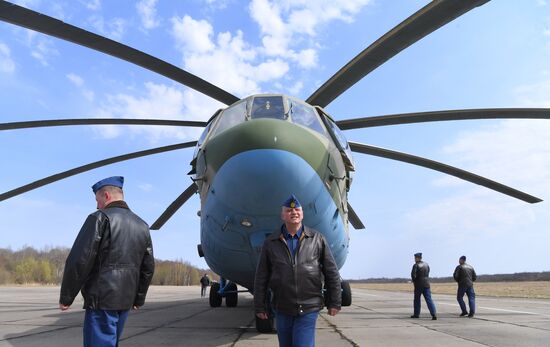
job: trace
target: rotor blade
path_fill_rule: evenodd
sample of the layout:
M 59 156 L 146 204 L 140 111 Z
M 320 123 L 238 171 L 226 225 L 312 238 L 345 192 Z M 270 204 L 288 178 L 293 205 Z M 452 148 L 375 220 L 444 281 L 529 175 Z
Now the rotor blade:
M 127 61 L 157 73 L 181 83 L 223 103 L 229 105 L 239 100 L 239 98 L 216 86 L 190 73 L 164 61 L 143 52 L 102 36 L 93 33 L 48 16 L 5 1 L 0 1 L 0 20 L 36 31 L 84 46 Z
M 483 177 L 458 168 L 435 161 L 401 152 L 363 144 L 349 142 L 351 150 L 356 152 L 395 160 L 412 164 L 424 167 L 451 175 L 464 180 L 480 185 L 499 192 L 524 201 L 530 203 L 536 203 L 543 200 L 515 189 Z
M 342 68 L 310 96 L 306 101 L 310 104 L 325 107 L 341 94 L 351 87 L 365 76 L 403 50 L 419 40 L 465 13 L 478 6 L 485 4 L 488 0 L 435 0 L 430 3 L 399 24 L 360 53 Z
M 166 146 L 130 153 L 94 162 L 52 175 L 28 184 L 0 194 L 0 201 L 2 201 L 43 186 L 80 173 L 115 163 L 141 157 L 180 149 L 192 147 L 196 145 L 196 140 L 195 141 L 183 143 Z
M 192 183 L 181 195 L 176 198 L 162 214 L 153 224 L 150 228 L 152 230 L 159 230 L 175 213 L 191 196 L 197 192 L 197 187 L 195 183 Z
M 90 118 L 86 119 L 60 119 L 46 120 L 28 121 L 20 122 L 0 123 L 0 131 L 5 130 L 11 130 L 29 128 L 49 127 L 75 125 L 149 125 L 174 126 L 203 127 L 207 125 L 207 122 L 199 121 L 164 120 L 156 119 L 126 119 L 114 118 L 110 119 L 106 118 Z
M 365 229 L 365 226 L 348 201 L 347 208 L 348 206 L 348 220 L 356 230 L 363 229 Z
M 466 120 L 487 119 L 550 119 L 550 109 L 538 108 L 497 108 L 493 109 L 476 109 L 450 110 L 387 115 L 383 116 L 366 117 L 336 121 L 337 126 L 343 130 L 402 124 L 441 121 Z

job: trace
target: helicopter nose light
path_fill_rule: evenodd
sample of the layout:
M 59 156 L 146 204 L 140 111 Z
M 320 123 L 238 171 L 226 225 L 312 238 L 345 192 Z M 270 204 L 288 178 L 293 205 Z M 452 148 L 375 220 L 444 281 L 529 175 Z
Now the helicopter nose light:
M 240 224 L 245 227 L 252 227 L 252 222 L 249 220 L 245 218 L 242 220 L 241 220 Z

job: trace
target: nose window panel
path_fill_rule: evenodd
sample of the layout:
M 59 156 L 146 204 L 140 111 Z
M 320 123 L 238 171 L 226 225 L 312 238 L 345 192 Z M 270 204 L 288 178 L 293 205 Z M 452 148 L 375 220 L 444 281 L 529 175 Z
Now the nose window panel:
M 245 122 L 246 118 L 246 103 L 247 102 L 243 101 L 239 103 L 231 106 L 222 112 L 216 125 L 213 131 L 213 136 L 217 135 L 225 130 L 230 128 L 241 123 Z
M 321 122 L 316 112 L 311 106 L 305 105 L 299 103 L 293 102 L 291 108 L 291 115 L 293 123 L 301 125 L 311 129 L 321 134 L 326 136 L 326 131 Z
M 251 114 L 251 119 L 264 118 L 268 118 L 279 119 L 283 120 L 286 119 L 284 108 L 284 104 L 282 96 L 260 96 L 258 97 L 254 97 L 252 105 Z

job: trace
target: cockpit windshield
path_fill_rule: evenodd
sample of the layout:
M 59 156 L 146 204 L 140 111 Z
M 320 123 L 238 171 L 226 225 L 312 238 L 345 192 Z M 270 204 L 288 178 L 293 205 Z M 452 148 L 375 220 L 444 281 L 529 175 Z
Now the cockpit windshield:
M 321 134 L 326 136 L 326 131 L 322 124 L 316 111 L 313 107 L 292 100 L 290 101 L 291 107 L 291 119 L 293 123 L 301 125 L 316 131 Z
M 232 127 L 250 120 L 266 118 L 288 121 L 315 131 L 325 136 L 328 136 L 327 130 L 315 108 L 300 100 L 282 95 L 255 95 L 242 100 L 228 107 L 219 113 L 212 122 L 212 126 L 211 137 L 215 136 Z
M 229 107 L 222 112 L 218 117 L 219 119 L 216 125 L 212 137 L 236 125 L 246 121 L 246 100 L 242 101 Z
M 267 118 L 280 119 L 282 120 L 286 119 L 284 101 L 282 96 L 258 96 L 254 97 L 251 109 L 251 119 L 262 118 Z

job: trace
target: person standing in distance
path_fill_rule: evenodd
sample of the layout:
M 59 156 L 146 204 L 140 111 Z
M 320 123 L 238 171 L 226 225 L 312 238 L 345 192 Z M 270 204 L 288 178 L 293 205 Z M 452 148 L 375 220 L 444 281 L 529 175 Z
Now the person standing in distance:
M 261 319 L 268 319 L 267 292 L 269 287 L 273 294 L 273 304 L 276 311 L 276 321 L 278 338 L 280 347 L 315 347 L 315 327 L 319 312 L 324 307 L 323 288 L 323 277 L 329 300 L 325 304 L 328 309 L 328 315 L 335 316 L 341 310 L 341 288 L 339 272 L 329 247 L 322 234 L 308 227 L 302 226 L 303 212 L 300 203 L 295 196 L 291 195 L 283 204 L 281 212 L 281 218 L 284 223 L 281 228 L 269 236 L 264 242 L 256 272 L 254 286 L 254 304 L 257 317 Z
M 455 269 L 453 276 L 455 280 L 458 284 L 457 295 L 457 300 L 460 306 L 461 310 L 461 317 L 468 315 L 471 319 L 475 314 L 475 294 L 473 286 L 473 282 L 478 278 L 474 269 L 471 265 L 466 263 L 466 256 L 462 255 L 459 259 L 459 265 Z M 463 299 L 465 293 L 468 297 L 469 313 L 466 309 L 466 305 Z
M 433 320 L 437 320 L 436 309 L 431 296 L 431 292 L 429 280 L 429 275 L 430 269 L 428 263 L 422 261 L 422 253 L 414 253 L 415 263 L 412 268 L 411 275 L 412 282 L 414 283 L 414 312 L 411 318 L 419 318 L 421 307 L 421 302 L 420 297 L 423 295 Z
M 122 189 L 124 178 L 119 175 L 101 180 L 92 186 L 97 203 L 97 211 L 88 216 L 79 233 L 66 260 L 60 293 L 59 307 L 63 311 L 68 310 L 80 290 L 84 299 L 85 315 L 83 329 L 84 347 L 117 346 L 120 338 L 130 309 L 137 309 L 143 305 L 154 270 L 153 248 L 148 224 L 131 211 L 125 201 Z
M 209 277 L 206 273 L 201 277 L 200 281 L 201 287 L 201 297 L 205 297 L 206 295 L 206 288 L 210 285 L 210 281 L 211 282 Z

